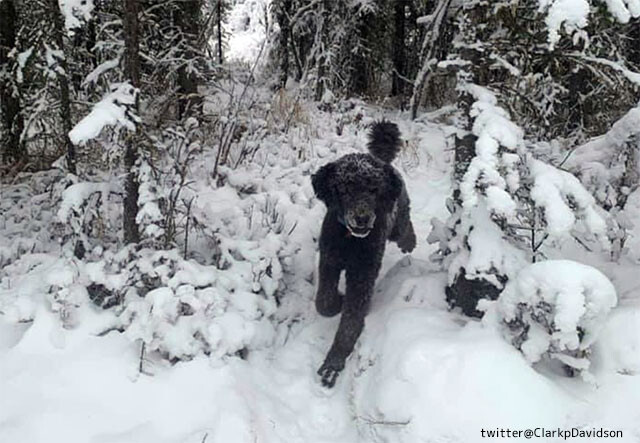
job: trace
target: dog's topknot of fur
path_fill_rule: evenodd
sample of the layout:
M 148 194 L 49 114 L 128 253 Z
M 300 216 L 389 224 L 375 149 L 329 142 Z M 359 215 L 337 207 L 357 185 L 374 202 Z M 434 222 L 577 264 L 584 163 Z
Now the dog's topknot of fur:
M 371 128 L 369 135 L 368 149 L 370 153 L 386 163 L 390 163 L 395 159 L 401 148 L 400 132 L 396 124 L 387 120 L 383 120 L 374 123 Z

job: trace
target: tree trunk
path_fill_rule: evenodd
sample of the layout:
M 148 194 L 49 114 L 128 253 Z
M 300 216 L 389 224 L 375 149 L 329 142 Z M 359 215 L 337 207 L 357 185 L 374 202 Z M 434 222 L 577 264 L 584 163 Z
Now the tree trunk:
M 291 34 L 291 26 L 290 21 L 292 0 L 280 0 L 273 4 L 277 7 L 276 17 L 280 30 L 278 45 L 278 51 L 277 55 L 280 69 L 280 75 L 278 84 L 280 88 L 285 88 L 289 75 L 289 67 L 290 63 L 289 52 L 289 45 Z
M 138 145 L 139 138 L 134 134 L 128 138 L 124 158 L 124 165 L 126 173 L 123 219 L 124 239 L 126 244 L 139 242 L 140 237 L 136 220 L 138 212 L 139 183 L 137 176 L 136 165 L 138 157 Z M 138 19 L 138 0 L 123 0 L 124 18 L 123 16 L 125 49 L 124 55 L 126 76 L 134 87 L 139 88 L 141 84 L 139 50 Z
M 7 163 L 25 160 L 27 156 L 27 152 L 20 139 L 24 124 L 18 93 L 15 87 L 16 83 L 12 79 L 9 54 L 16 46 L 16 24 L 18 20 L 17 13 L 13 0 L 1 0 L 0 5 L 0 111 L 2 115 L 2 122 L 7 135 L 6 140 L 1 140 L 5 148 L 3 154 L 3 162 Z
M 370 82 L 370 69 L 371 63 L 370 59 L 371 55 L 368 49 L 371 34 L 370 29 L 375 18 L 374 14 L 368 13 L 363 13 L 358 20 L 358 35 L 360 50 L 353 54 L 353 71 L 351 75 L 351 92 L 357 96 L 362 96 L 368 93 L 371 87 Z
M 54 29 L 56 45 L 63 55 L 58 61 L 62 72 L 56 72 L 60 95 L 60 113 L 63 125 L 63 138 L 66 151 L 66 162 L 69 173 L 77 174 L 76 161 L 76 154 L 75 147 L 68 136 L 73 127 L 71 116 L 71 104 L 69 82 L 69 69 L 64 41 L 66 30 L 61 10 L 60 9 L 58 0 L 50 0 L 49 5 Z
M 201 55 L 198 40 L 200 33 L 200 0 L 189 0 L 183 2 L 180 6 L 180 10 L 177 16 L 177 23 L 183 34 L 185 49 L 184 57 L 187 59 L 192 59 Z M 179 118 L 184 118 L 187 111 L 191 109 L 198 113 L 198 109 L 201 109 L 202 100 L 198 95 L 198 79 L 196 74 L 188 71 L 183 65 L 178 70 L 178 89 L 179 99 L 178 108 Z
M 439 0 L 432 15 L 432 20 L 429 24 L 423 43 L 421 51 L 422 57 L 422 66 L 419 71 L 414 82 L 413 92 L 410 103 L 411 113 L 412 120 L 416 118 L 419 105 L 422 99 L 422 94 L 436 63 L 438 57 L 443 57 L 440 50 L 438 43 L 443 41 L 442 37 L 445 31 L 447 23 L 447 18 L 452 0 Z
M 331 12 L 331 0 L 324 0 L 320 11 L 321 17 L 319 21 L 320 29 L 316 32 L 320 32 L 320 38 L 321 42 L 320 47 L 320 51 L 317 57 L 317 77 L 314 97 L 315 101 L 321 101 L 325 93 L 327 80 L 328 57 L 328 48 L 330 39 L 329 34 L 329 23 Z
M 223 11 L 223 0 L 218 0 L 216 5 L 217 17 L 217 32 L 218 58 L 219 64 L 223 64 L 223 57 L 222 40 L 223 42 L 222 33 L 222 23 L 223 19 L 222 15 Z
M 394 96 L 402 94 L 404 90 L 404 82 L 405 82 L 407 62 L 406 57 L 405 32 L 405 8 L 408 0 L 396 0 L 394 3 L 394 39 L 392 47 L 392 57 L 394 69 L 392 80 L 392 88 L 391 95 Z

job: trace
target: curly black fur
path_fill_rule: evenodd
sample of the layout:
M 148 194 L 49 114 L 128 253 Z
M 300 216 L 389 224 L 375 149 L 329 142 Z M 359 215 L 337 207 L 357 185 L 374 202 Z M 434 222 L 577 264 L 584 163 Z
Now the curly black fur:
M 323 222 L 320 238 L 319 284 L 316 299 L 316 310 L 324 316 L 342 315 L 334 341 L 319 371 L 324 386 L 333 387 L 364 326 L 364 320 L 379 271 L 387 240 L 396 242 L 403 252 L 411 252 L 417 243 L 410 217 L 410 202 L 404 183 L 399 173 L 390 164 L 400 150 L 400 134 L 396 125 L 385 120 L 372 125 L 368 147 L 371 154 L 349 154 L 320 168 L 312 177 L 312 183 L 316 196 L 326 204 L 328 210 Z M 346 297 L 338 292 L 339 277 L 342 271 L 346 271 Z

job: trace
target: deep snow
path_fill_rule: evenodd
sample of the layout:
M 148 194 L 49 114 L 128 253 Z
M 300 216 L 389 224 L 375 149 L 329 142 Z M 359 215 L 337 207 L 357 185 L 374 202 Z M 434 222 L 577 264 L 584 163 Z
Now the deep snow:
M 115 331 L 101 337 L 94 335 L 104 329 L 105 314 L 87 304 L 82 307 L 82 321 L 76 328 L 64 329 L 45 303 L 37 305 L 33 323 L 11 324 L 0 314 L 0 441 L 26 443 L 63 442 L 67 443 L 314 442 L 481 442 L 480 429 L 555 427 L 606 428 L 623 431 L 625 443 L 640 441 L 640 419 L 640 313 L 635 289 L 622 293 L 622 305 L 614 310 L 594 350 L 596 385 L 568 378 L 548 365 L 535 368 L 489 324 L 467 319 L 447 309 L 443 289 L 448 277 L 427 260 L 433 249 L 426 242 L 431 217 L 446 218 L 445 199 L 450 190 L 449 170 L 451 153 L 446 142 L 452 128 L 431 123 L 410 124 L 392 115 L 398 121 L 409 146 L 399 161 L 407 182 L 419 244 L 411 256 L 404 257 L 394 245 L 389 245 L 366 327 L 355 352 L 333 391 L 321 388 L 315 373 L 333 337 L 338 320 L 317 317 L 313 309 L 311 293 L 292 301 L 304 315 L 274 346 L 250 353 L 246 361 L 236 357 L 220 359 L 202 357 L 172 366 L 152 356 L 145 359 L 143 375 L 138 370 L 140 347 Z M 629 278 L 629 273 L 608 273 L 615 283 Z M 315 208 L 308 224 L 320 223 Z M 362 139 L 350 139 L 362 150 Z

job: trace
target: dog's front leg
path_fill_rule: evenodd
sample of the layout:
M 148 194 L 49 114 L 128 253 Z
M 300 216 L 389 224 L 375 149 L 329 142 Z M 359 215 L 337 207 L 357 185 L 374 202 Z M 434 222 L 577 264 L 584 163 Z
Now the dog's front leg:
M 412 252 L 416 245 L 416 236 L 411 221 L 408 221 L 404 231 L 401 236 L 397 243 L 399 247 L 403 253 L 407 253 Z
M 344 369 L 346 360 L 353 350 L 356 342 L 364 328 L 365 318 L 379 266 L 377 265 L 367 273 L 365 269 L 347 270 L 347 289 L 341 319 L 332 345 L 323 364 L 318 371 L 324 386 L 333 387 L 340 372 Z
M 340 255 L 329 251 L 321 251 L 318 272 L 318 278 L 319 282 L 315 302 L 317 312 L 322 316 L 331 317 L 337 315 L 342 309 L 343 297 L 338 290 L 338 286 L 340 275 L 342 268 L 338 262 L 334 259 Z

